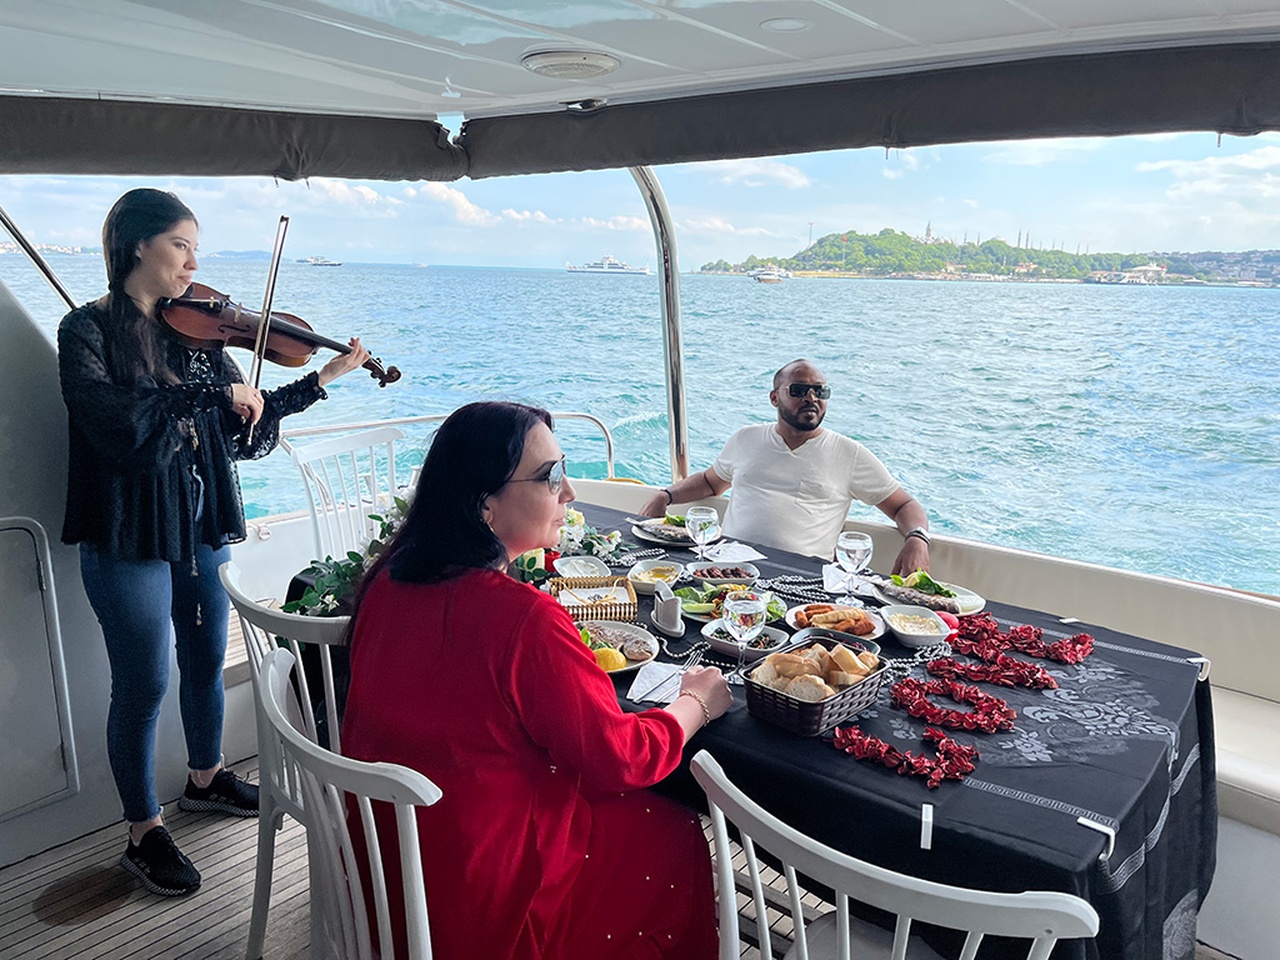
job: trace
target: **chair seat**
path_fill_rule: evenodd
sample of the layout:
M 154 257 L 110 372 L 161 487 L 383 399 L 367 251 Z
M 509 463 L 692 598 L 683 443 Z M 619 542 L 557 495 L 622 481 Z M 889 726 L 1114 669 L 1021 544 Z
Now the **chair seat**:
M 858 960 L 891 960 L 894 932 L 850 916 L 851 954 Z M 838 956 L 837 927 L 837 914 L 831 911 L 808 924 L 805 933 L 809 960 L 834 960 Z M 913 935 L 908 942 L 907 957 L 911 960 L 947 960 Z M 799 955 L 799 946 L 794 944 L 786 954 L 784 960 L 795 960 Z

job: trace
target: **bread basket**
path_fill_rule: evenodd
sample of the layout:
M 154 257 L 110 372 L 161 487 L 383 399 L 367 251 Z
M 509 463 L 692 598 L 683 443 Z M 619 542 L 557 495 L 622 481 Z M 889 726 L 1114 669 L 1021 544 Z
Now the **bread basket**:
M 637 600 L 635 592 L 628 578 L 624 576 L 611 576 L 607 577 L 551 578 L 548 582 L 548 593 L 565 606 L 575 621 L 586 620 L 601 620 L 634 621 L 637 615 Z
M 758 664 L 752 664 L 743 668 L 743 674 L 748 710 L 752 714 L 802 736 L 818 736 L 874 704 L 877 698 L 886 670 L 883 660 L 878 668 L 860 682 L 818 702 L 802 701 L 751 679 L 750 674 Z M 866 650 L 879 654 L 879 646 L 873 642 L 859 640 L 850 636 L 814 628 L 798 631 L 789 645 L 776 652 L 787 653 L 806 649 L 819 642 L 829 650 L 841 643 L 856 653 Z

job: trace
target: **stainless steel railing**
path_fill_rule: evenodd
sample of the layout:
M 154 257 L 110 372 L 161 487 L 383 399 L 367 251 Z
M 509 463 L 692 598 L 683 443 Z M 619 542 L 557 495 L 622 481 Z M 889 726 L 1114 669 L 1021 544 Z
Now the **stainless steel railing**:
M 385 426 L 399 426 L 442 422 L 448 417 L 447 413 L 319 426 L 281 430 L 281 445 L 288 454 L 293 452 L 292 440 L 299 438 L 339 434 Z M 570 420 L 586 422 L 595 426 L 603 436 L 606 449 L 606 476 L 611 479 L 615 477 L 614 456 L 614 441 L 610 430 L 601 419 L 589 413 L 571 411 L 567 412 L 551 412 L 556 421 Z

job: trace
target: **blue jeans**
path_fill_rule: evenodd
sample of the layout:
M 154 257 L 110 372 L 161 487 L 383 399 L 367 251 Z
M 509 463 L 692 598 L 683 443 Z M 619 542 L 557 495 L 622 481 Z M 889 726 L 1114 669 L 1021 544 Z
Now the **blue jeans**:
M 81 571 L 86 592 L 104 633 L 111 672 L 111 699 L 106 730 L 109 760 L 127 822 L 143 822 L 159 814 L 154 775 L 156 729 L 161 704 L 168 686 L 170 637 L 174 635 L 180 674 L 179 698 L 190 769 L 211 769 L 220 763 L 224 708 L 223 671 L 230 604 L 217 574 L 218 566 L 230 559 L 230 548 L 199 545 L 194 576 L 191 562 L 139 561 L 119 559 L 88 543 L 80 544 Z

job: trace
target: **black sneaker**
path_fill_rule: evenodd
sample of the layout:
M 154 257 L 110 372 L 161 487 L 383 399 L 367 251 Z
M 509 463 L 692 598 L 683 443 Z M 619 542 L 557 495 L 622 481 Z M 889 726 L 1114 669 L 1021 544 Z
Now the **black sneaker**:
M 241 817 L 257 817 L 259 813 L 259 787 L 239 778 L 224 767 L 217 772 L 207 788 L 199 788 L 189 776 L 183 796 L 179 799 L 179 808 L 189 811 L 217 811 Z
M 165 827 L 156 825 L 147 832 L 136 846 L 130 838 L 127 848 L 120 861 L 123 868 L 139 878 L 146 888 L 153 893 L 166 896 L 184 896 L 197 890 L 201 883 L 201 876 L 192 863 L 177 847 Z

